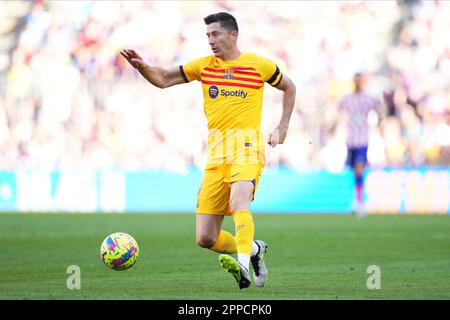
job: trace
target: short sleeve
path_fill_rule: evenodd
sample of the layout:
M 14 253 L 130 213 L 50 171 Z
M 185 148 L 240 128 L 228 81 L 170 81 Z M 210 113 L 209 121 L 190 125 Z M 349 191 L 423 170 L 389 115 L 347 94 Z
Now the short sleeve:
M 192 82 L 190 81 L 196 80 L 200 81 L 202 79 L 201 78 L 200 74 L 202 69 L 205 65 L 207 58 L 203 57 L 204 58 L 199 58 L 191 61 L 183 65 L 179 65 L 180 71 L 186 83 L 187 82 Z
M 268 83 L 272 86 L 276 86 L 280 83 L 282 78 L 282 74 L 278 66 L 273 62 L 268 59 L 265 58 L 261 58 L 261 70 L 263 81 Z

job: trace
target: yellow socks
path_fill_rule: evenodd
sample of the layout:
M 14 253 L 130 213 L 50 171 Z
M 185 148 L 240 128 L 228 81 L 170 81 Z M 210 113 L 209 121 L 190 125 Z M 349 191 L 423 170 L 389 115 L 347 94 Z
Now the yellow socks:
M 239 210 L 234 213 L 233 218 L 235 226 L 235 236 L 231 235 L 228 231 L 221 230 L 218 238 L 215 244 L 210 249 L 216 252 L 229 254 L 237 252 L 239 262 L 249 270 L 250 256 L 252 252 L 253 243 L 254 233 L 254 224 L 252 214 L 247 210 Z M 258 250 L 255 247 L 253 251 Z
M 237 250 L 235 237 L 228 232 L 223 230 L 221 230 L 218 238 L 216 242 L 210 249 L 216 252 L 221 253 L 236 253 Z
M 236 245 L 238 254 L 245 254 L 249 256 L 251 254 L 254 235 L 254 225 L 253 218 L 251 214 L 248 210 L 239 210 L 234 213 L 233 218 L 235 226 L 235 231 Z

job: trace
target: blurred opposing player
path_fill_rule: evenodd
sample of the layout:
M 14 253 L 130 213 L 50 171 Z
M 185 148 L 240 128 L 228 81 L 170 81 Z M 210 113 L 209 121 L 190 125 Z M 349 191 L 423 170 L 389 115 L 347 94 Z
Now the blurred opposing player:
M 369 133 L 368 114 L 372 109 L 379 113 L 380 102 L 375 98 L 370 96 L 364 92 L 367 76 L 361 73 L 357 73 L 354 77 L 354 92 L 342 98 L 338 103 L 338 110 L 347 114 L 347 126 L 348 130 L 347 141 L 348 154 L 347 159 L 347 164 L 352 167 L 355 179 L 355 193 L 354 206 L 353 210 L 358 217 L 363 217 L 366 213 L 364 205 L 363 194 L 364 183 L 363 174 L 367 164 L 367 154 L 369 139 Z
M 265 164 L 264 153 L 264 142 L 260 127 L 261 123 L 263 90 L 265 82 L 284 92 L 282 116 L 278 126 L 269 136 L 267 141 L 272 148 L 285 141 L 290 118 L 294 105 L 296 88 L 292 81 L 280 71 L 276 64 L 267 59 L 252 53 L 241 53 L 237 46 L 238 26 L 234 16 L 222 12 L 208 16 L 203 20 L 207 26 L 206 35 L 213 54 L 167 70 L 147 65 L 135 50 L 123 50 L 120 54 L 152 84 L 160 88 L 165 88 L 195 80 L 201 81 L 204 99 L 204 111 L 207 118 L 209 132 L 208 145 L 208 159 L 201 187 L 198 194 L 196 214 L 196 241 L 199 246 L 220 253 L 219 262 L 226 271 L 232 274 L 241 289 L 251 285 L 249 269 L 250 261 L 253 268 L 253 280 L 258 287 L 264 286 L 268 272 L 263 259 L 268 244 L 260 240 L 254 240 L 254 224 L 252 215 L 249 210 L 261 174 Z M 235 226 L 235 236 L 221 228 L 225 215 L 232 216 Z M 237 260 L 229 255 L 237 252 Z

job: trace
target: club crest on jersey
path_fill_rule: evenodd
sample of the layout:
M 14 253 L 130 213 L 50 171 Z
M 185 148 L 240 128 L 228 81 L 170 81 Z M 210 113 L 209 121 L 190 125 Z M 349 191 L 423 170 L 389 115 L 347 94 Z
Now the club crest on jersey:
M 225 69 L 224 72 L 224 78 L 226 79 L 230 79 L 234 78 L 234 70 L 232 69 Z

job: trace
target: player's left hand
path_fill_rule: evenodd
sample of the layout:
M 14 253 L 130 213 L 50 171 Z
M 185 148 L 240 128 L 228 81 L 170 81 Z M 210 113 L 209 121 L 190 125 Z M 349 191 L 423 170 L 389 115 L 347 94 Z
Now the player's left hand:
M 282 126 L 280 126 L 276 128 L 269 134 L 268 140 L 268 144 L 272 147 L 274 147 L 279 144 L 283 144 L 285 140 L 287 135 L 288 127 Z

